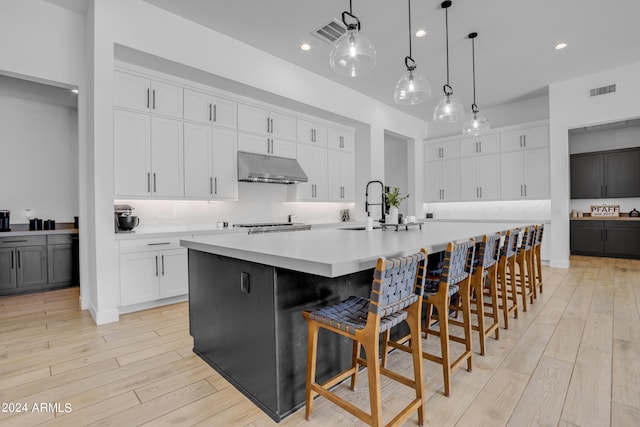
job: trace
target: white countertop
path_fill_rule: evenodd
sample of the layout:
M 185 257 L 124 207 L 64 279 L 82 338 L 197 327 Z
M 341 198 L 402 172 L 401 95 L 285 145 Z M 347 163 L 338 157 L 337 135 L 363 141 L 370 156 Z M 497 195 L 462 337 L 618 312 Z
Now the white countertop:
M 360 230 L 328 229 L 247 235 L 241 234 L 214 235 L 180 240 L 181 246 L 205 252 L 327 277 L 335 277 L 374 268 L 379 257 L 395 257 L 417 252 L 424 246 L 430 253 L 444 250 L 449 241 L 459 240 L 521 226 L 523 222 L 513 223 L 501 223 L 499 227 L 496 223 L 452 223 L 439 222 L 425 223 L 421 230 L 417 228 L 397 231 L 377 229 L 371 232 Z

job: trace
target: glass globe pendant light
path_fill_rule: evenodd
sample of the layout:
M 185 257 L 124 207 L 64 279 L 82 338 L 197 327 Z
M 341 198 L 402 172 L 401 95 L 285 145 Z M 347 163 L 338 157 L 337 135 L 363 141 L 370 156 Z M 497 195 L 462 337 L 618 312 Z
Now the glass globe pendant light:
M 473 81 L 473 103 L 471 107 L 472 111 L 471 117 L 463 123 L 463 128 L 462 130 L 463 134 L 477 136 L 488 131 L 490 127 L 489 123 L 486 117 L 479 112 L 476 102 L 475 77 L 475 38 L 479 35 L 475 32 L 473 32 L 468 35 L 472 42 L 472 59 Z
M 464 119 L 465 114 L 463 106 L 457 99 L 453 97 L 453 90 L 450 85 L 449 72 L 449 57 L 448 34 L 448 9 L 453 3 L 449 0 L 441 2 L 441 6 L 445 11 L 446 39 L 446 54 L 447 76 L 447 82 L 443 87 L 444 97 L 436 107 L 433 116 L 433 121 L 440 122 L 452 123 Z
M 408 105 L 414 105 L 422 103 L 428 100 L 431 96 L 431 88 L 429 82 L 422 74 L 415 72 L 416 64 L 412 57 L 412 42 L 411 19 L 411 0 L 408 0 L 409 24 L 409 56 L 405 56 L 405 64 L 407 71 L 400 79 L 397 84 L 394 91 L 394 100 L 397 104 Z
M 338 74 L 352 77 L 356 77 L 367 73 L 373 69 L 376 63 L 376 52 L 369 38 L 360 33 L 361 25 L 359 19 L 352 13 L 352 0 L 350 0 L 350 10 L 342 12 L 342 20 L 347 29 L 346 33 L 336 40 L 330 53 L 330 68 Z M 351 18 L 353 22 L 347 23 L 347 17 Z

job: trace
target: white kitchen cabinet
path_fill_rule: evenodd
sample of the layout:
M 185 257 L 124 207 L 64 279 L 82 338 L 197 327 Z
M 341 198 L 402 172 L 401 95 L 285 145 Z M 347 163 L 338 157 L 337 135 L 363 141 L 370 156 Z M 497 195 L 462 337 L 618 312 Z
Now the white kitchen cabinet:
M 327 130 L 327 144 L 328 148 L 350 152 L 354 151 L 354 133 L 338 129 L 329 127 Z
M 297 141 L 327 147 L 327 127 L 307 120 L 297 119 Z
M 328 194 L 329 201 L 346 202 L 354 202 L 354 165 L 353 154 L 349 152 L 332 150 L 328 150 L 327 156 Z
M 460 157 L 473 156 L 498 153 L 500 152 L 500 148 L 498 135 L 483 135 L 469 139 L 461 140 L 459 145 L 460 151 Z
M 460 199 L 460 189 L 459 160 L 455 159 L 445 160 L 435 162 L 430 162 L 425 164 L 425 202 L 456 201 Z
M 514 152 L 503 153 L 501 157 L 501 195 L 503 200 L 531 199 L 543 199 L 549 197 L 549 168 L 548 149 L 540 149 L 528 150 L 512 151 Z
M 436 143 L 430 144 L 426 146 L 425 153 L 425 159 L 427 162 L 452 159 L 458 158 L 459 154 L 459 141 L 447 141 L 449 142 Z
M 125 306 L 142 303 L 175 296 L 188 294 L 188 261 L 187 248 L 179 248 L 179 238 L 166 239 L 150 239 L 120 242 L 120 305 Z
M 180 197 L 184 196 L 183 153 L 183 123 L 180 121 L 158 117 L 151 117 L 151 195 L 165 197 Z
M 485 155 L 483 156 L 460 158 L 460 200 L 466 201 L 489 200 L 496 200 L 500 199 L 500 157 L 497 155 Z
M 230 130 L 215 128 L 208 126 L 189 123 L 184 123 L 184 172 L 185 196 L 190 198 L 229 199 L 237 199 L 237 133 Z
M 114 78 L 114 104 L 118 107 L 127 108 L 177 118 L 182 118 L 183 110 L 183 97 L 182 88 L 176 85 L 166 83 L 149 79 L 145 77 L 130 74 L 118 71 L 115 71 Z
M 183 156 L 183 135 L 182 122 L 175 120 L 122 110 L 114 110 L 114 188 L 116 196 L 130 196 L 135 197 L 146 196 L 181 197 L 184 193 L 182 160 Z
M 184 119 L 201 123 L 205 123 L 234 129 L 237 128 L 237 103 L 234 101 L 214 96 L 209 94 L 188 89 L 184 89 Z
M 327 162 L 327 152 L 326 148 L 303 144 L 299 144 L 297 148 L 297 160 L 308 178 L 307 182 L 296 184 L 296 199 L 302 201 L 325 201 L 328 199 Z
M 114 191 L 116 196 L 147 196 L 151 194 L 150 162 L 151 140 L 151 119 L 150 115 L 121 110 L 114 110 Z
M 296 118 L 288 115 L 272 111 L 248 104 L 238 103 L 238 129 L 242 131 L 249 132 L 265 136 L 270 136 L 277 139 L 282 139 L 292 141 L 296 141 Z
M 544 148 L 549 146 L 549 130 L 548 126 L 540 126 L 531 128 L 508 132 L 500 133 L 500 144 L 502 152 L 517 151 L 529 149 Z
M 296 158 L 296 148 L 297 144 L 292 142 L 279 140 L 273 138 L 238 132 L 238 151 L 288 158 Z

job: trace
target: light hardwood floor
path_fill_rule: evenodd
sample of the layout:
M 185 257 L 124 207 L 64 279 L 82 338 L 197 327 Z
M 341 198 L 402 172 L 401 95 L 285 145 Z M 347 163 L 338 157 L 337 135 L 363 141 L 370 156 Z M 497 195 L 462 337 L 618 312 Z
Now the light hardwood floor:
M 186 303 L 125 315 L 115 324 L 96 326 L 87 312 L 78 310 L 78 288 L 0 299 L 0 404 L 0 425 L 23 426 L 163 426 L 190 425 L 213 426 L 273 426 L 277 425 L 192 353 L 192 341 L 188 331 L 188 307 Z M 500 340 L 488 339 L 486 356 L 479 356 L 476 338 L 473 372 L 458 371 L 453 377 L 451 398 L 443 396 L 441 367 L 425 360 L 426 425 L 433 426 L 639 426 L 640 418 L 640 261 L 579 257 L 572 257 L 570 270 L 544 268 L 544 292 L 527 312 L 510 322 L 510 330 L 501 329 Z M 315 405 L 313 421 L 305 422 L 303 408 L 282 422 L 282 426 L 354 426 L 362 423 L 320 397 Z M 383 412 L 388 416 L 408 398 L 408 389 L 389 381 L 383 383 Z M 340 385 L 337 391 L 368 410 L 365 375 L 361 375 L 361 385 L 356 393 Z M 388 360 L 391 368 L 412 372 L 408 355 L 396 351 Z M 16 413 L 11 404 L 27 404 L 27 413 Z M 60 403 L 61 411 L 54 412 L 39 405 Z M 438 347 L 437 340 L 429 338 L 425 345 Z M 406 425 L 418 425 L 416 415 Z

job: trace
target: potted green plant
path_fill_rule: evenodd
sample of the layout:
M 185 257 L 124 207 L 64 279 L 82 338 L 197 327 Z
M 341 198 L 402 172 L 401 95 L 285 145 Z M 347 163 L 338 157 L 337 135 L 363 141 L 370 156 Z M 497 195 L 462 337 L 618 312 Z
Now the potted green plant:
M 387 222 L 391 224 L 398 224 L 398 209 L 402 201 L 410 197 L 408 193 L 406 196 L 401 196 L 398 188 L 396 187 L 391 191 L 385 193 L 386 200 L 389 205 L 389 217 Z

